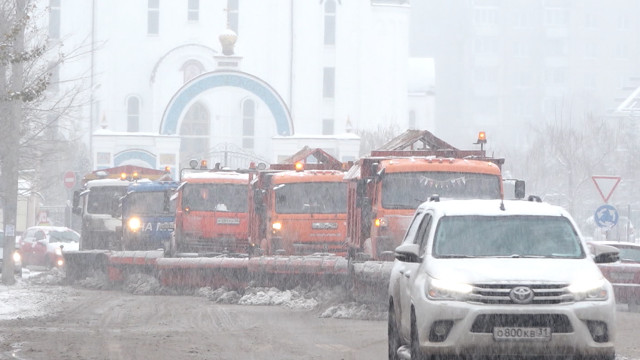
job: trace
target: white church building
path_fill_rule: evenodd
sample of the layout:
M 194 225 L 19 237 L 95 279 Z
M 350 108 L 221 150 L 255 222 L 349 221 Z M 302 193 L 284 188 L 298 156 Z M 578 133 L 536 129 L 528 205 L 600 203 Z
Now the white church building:
M 433 62 L 409 62 L 409 31 L 410 3 L 406 0 L 48 0 L 49 38 L 63 49 L 86 48 L 88 54 L 65 63 L 54 70 L 63 90 L 66 79 L 81 79 L 90 96 L 78 124 L 88 144 L 94 169 L 131 164 L 161 169 L 168 165 L 174 169 L 185 167 L 190 159 L 201 159 L 231 167 L 247 167 L 250 161 L 277 162 L 306 146 L 319 147 L 344 161 L 357 159 L 360 139 L 355 133 L 359 130 L 374 131 L 385 127 L 433 129 Z M 428 64 L 426 84 L 410 74 L 416 64 Z M 424 65 L 417 73 L 425 74 Z

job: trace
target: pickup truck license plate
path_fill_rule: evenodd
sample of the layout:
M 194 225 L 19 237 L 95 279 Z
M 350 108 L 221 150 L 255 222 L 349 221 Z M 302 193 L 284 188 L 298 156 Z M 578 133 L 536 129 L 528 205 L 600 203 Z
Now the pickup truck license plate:
M 493 332 L 494 339 L 500 341 L 523 340 L 546 341 L 551 340 L 551 329 L 548 327 L 494 327 Z

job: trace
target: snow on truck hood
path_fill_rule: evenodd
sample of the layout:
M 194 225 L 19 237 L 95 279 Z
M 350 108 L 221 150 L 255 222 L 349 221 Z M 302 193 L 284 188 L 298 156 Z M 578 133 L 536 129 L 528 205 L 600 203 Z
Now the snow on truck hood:
M 602 279 L 602 274 L 594 262 L 589 257 L 579 259 L 545 258 L 484 258 L 442 259 L 432 258 L 428 260 L 427 272 L 431 277 L 443 280 L 448 280 L 473 284 L 502 282 L 507 283 L 521 282 L 526 283 L 564 283 L 568 284 L 576 281 L 590 279 Z

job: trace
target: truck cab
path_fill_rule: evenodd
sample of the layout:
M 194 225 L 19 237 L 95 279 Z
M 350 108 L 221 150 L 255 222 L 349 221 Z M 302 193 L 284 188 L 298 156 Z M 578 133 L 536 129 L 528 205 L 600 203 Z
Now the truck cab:
M 360 258 L 382 260 L 393 260 L 393 250 L 399 245 L 417 206 L 434 194 L 443 199 L 502 199 L 504 193 L 501 169 L 504 159 L 487 157 L 484 150 L 460 150 L 436 137 L 428 131 L 409 130 L 357 162 L 345 175 L 345 179 L 348 183 L 348 197 L 347 242 L 349 259 Z M 523 183 L 518 182 L 517 187 L 522 193 L 518 197 L 524 197 Z M 486 139 L 484 135 L 478 140 L 482 145 Z
M 121 219 L 113 214 L 113 209 L 118 206 L 121 197 L 126 194 L 127 188 L 132 182 L 128 180 L 112 179 L 98 179 L 86 182 L 82 190 L 74 193 L 74 213 L 82 217 L 82 224 L 80 244 L 79 246 L 80 250 L 108 249 L 113 250 L 120 248 L 119 239 L 117 231 L 121 226 Z
M 174 181 L 154 181 L 146 180 L 133 183 L 128 186 L 126 194 L 121 198 L 121 233 L 123 250 L 143 250 L 168 249 L 174 226 L 175 214 L 175 209 L 169 201 L 179 184 Z
M 343 181 L 344 172 L 337 170 L 304 170 L 300 169 L 260 173 L 252 183 L 252 236 L 265 254 L 303 255 L 317 253 L 329 253 L 346 255 L 344 240 L 346 233 L 346 206 L 347 184 Z
M 248 200 L 249 178 L 248 173 L 227 170 L 211 169 L 213 170 L 188 172 L 182 177 L 181 183 L 172 198 L 175 209 L 175 228 L 169 248 L 169 256 L 213 256 L 225 253 L 234 253 L 247 254 L 252 249 L 248 239 Z
M 127 192 L 128 186 L 138 180 L 144 178 L 153 180 L 169 176 L 167 170 L 160 170 L 130 165 L 116 167 L 97 170 L 85 175 L 82 181 L 83 185 L 81 189 L 74 192 L 72 209 L 73 213 L 82 217 L 82 224 L 80 246 L 80 250 L 118 250 L 122 249 L 121 235 L 122 218 L 113 211 L 119 206 L 121 199 Z

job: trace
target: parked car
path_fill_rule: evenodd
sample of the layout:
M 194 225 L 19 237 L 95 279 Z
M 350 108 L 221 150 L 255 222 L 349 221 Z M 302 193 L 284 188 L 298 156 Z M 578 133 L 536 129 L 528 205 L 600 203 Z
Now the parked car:
M 412 360 L 429 358 L 433 355 L 453 358 L 476 355 L 526 356 L 614 359 L 615 319 L 616 308 L 612 287 L 599 270 L 569 213 L 559 207 L 540 202 L 536 196 L 531 201 L 469 200 L 454 200 L 440 201 L 436 195 L 418 208 L 401 244 L 396 250 L 396 259 L 390 275 L 388 328 L 389 360 L 409 356 Z M 599 256 L 598 259 L 615 261 L 615 257 Z
M 589 243 L 592 244 L 598 244 L 611 246 L 619 249 L 619 261 L 614 263 L 598 264 L 605 277 L 612 283 L 617 303 L 623 304 L 627 304 L 629 311 L 640 312 L 640 244 L 625 242 L 603 241 Z
M 21 237 L 19 245 L 19 250 L 22 257 L 23 265 L 27 266 L 31 265 L 44 266 L 48 268 L 56 267 L 60 267 L 64 265 L 63 251 L 77 251 L 79 247 L 80 234 L 70 228 L 55 226 L 35 226 L 26 229 Z
M 16 275 L 22 276 L 22 265 L 21 256 L 18 250 L 15 250 L 12 259 L 14 263 L 14 271 Z M 4 232 L 0 230 L 0 272 L 1 274 L 4 260 Z

